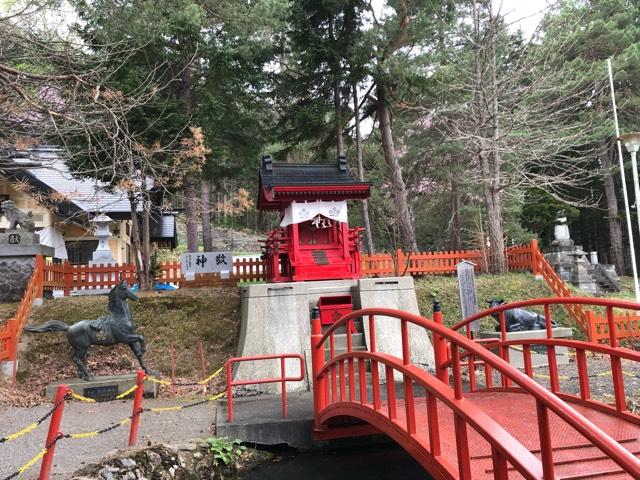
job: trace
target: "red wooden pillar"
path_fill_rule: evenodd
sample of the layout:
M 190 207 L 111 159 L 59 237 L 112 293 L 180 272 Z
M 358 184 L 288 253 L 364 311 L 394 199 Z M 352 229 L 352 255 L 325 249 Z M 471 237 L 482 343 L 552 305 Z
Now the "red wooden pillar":
M 326 407 L 325 401 L 326 379 L 326 375 L 323 379 L 318 378 L 318 372 L 324 367 L 324 344 L 320 342 L 322 335 L 322 327 L 320 317 L 320 313 L 318 308 L 313 308 L 311 320 L 311 325 L 312 373 L 314 405 L 314 415 L 315 419 L 314 424 L 315 429 L 322 428 L 317 419 L 319 413 Z M 344 394 L 344 388 L 340 391 Z
M 449 376 L 448 369 L 444 365 L 447 361 L 447 346 L 446 339 L 434 332 L 433 336 L 434 346 L 434 358 L 437 378 L 442 382 L 448 385 L 449 383 Z M 434 302 L 433 307 L 433 321 L 441 325 L 443 324 L 443 319 L 440 302 Z
M 532 273 L 534 276 L 539 274 L 538 267 L 538 260 L 537 256 L 539 252 L 538 246 L 538 242 L 536 239 L 532 239 L 530 243 L 531 255 L 531 265 Z
M 34 271 L 37 288 L 36 293 L 36 298 L 42 299 L 43 297 L 44 270 L 45 266 L 45 258 L 41 255 L 37 255 L 35 258 L 35 267 Z

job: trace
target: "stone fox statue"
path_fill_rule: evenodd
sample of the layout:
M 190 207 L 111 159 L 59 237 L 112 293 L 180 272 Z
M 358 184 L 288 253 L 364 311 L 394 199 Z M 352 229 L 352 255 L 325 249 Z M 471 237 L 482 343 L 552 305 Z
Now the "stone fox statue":
M 30 232 L 35 231 L 35 225 L 31 211 L 27 215 L 18 209 L 12 200 L 5 200 L 0 205 L 2 212 L 9 222 L 8 230 L 14 230 L 19 226 L 23 229 Z
M 93 378 L 86 365 L 86 359 L 88 350 L 91 345 L 97 345 L 108 346 L 120 343 L 128 344 L 136 357 L 142 369 L 148 372 L 143 360 L 145 349 L 144 337 L 135 333 L 136 326 L 132 319 L 127 300 L 137 301 L 138 297 L 130 291 L 125 282 L 122 281 L 109 292 L 109 316 L 91 320 L 82 320 L 71 325 L 55 320 L 50 321 L 38 326 L 26 326 L 23 331 L 31 333 L 40 333 L 66 331 L 68 340 L 73 349 L 72 359 L 78 369 L 80 377 L 85 380 L 92 380 Z

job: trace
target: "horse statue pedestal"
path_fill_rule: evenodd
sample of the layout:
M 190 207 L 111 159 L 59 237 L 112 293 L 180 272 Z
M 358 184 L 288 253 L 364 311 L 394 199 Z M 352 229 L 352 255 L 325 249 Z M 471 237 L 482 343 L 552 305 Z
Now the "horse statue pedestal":
M 509 332 L 506 333 L 507 340 L 532 339 L 546 338 L 546 330 L 523 330 L 525 331 Z M 545 346 L 532 346 L 531 351 L 531 359 L 533 368 L 548 366 L 548 358 Z M 524 368 L 524 360 L 520 345 L 516 348 L 509 348 L 509 354 L 510 364 L 515 367 L 520 369 Z M 568 348 L 557 346 L 555 350 L 557 363 L 558 365 L 569 364 Z M 573 334 L 572 329 L 565 327 L 556 327 L 552 329 L 553 338 L 564 338 L 571 339 Z M 477 334 L 480 339 L 487 339 L 492 338 L 500 341 L 501 333 L 493 331 L 482 331 Z M 491 349 L 494 353 L 499 354 L 498 349 Z
M 107 401 L 114 400 L 116 396 L 128 390 L 136 384 L 137 378 L 137 374 L 120 374 L 122 375 L 104 376 L 97 376 L 92 380 L 88 381 L 77 377 L 57 381 L 50 384 L 45 387 L 45 394 L 47 398 L 54 399 L 57 388 L 60 384 L 65 384 L 76 393 L 85 397 L 93 399 L 97 401 Z M 144 396 L 158 397 L 158 385 L 148 380 L 144 382 Z

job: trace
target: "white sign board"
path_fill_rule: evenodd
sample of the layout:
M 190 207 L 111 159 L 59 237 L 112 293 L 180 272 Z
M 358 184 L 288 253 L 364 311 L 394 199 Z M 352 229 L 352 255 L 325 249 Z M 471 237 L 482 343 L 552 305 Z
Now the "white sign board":
M 216 252 L 203 252 L 185 253 L 181 255 L 181 270 L 183 274 L 207 273 L 220 272 L 228 272 L 233 270 L 233 259 L 231 251 L 220 251 Z

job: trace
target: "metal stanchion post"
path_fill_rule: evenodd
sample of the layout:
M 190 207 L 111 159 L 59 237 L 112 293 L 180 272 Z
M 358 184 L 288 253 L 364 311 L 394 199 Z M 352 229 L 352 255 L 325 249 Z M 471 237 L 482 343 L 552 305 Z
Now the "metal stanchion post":
M 50 419 L 49 428 L 45 444 L 46 452 L 42 460 L 40 472 L 39 476 L 39 480 L 48 480 L 50 475 L 55 449 L 55 441 L 61 433 L 60 426 L 65 402 L 64 400 L 68 392 L 68 387 L 64 384 L 60 384 L 57 388 L 54 400 L 54 406 L 57 406 L 53 412 Z
M 142 412 L 142 405 L 144 389 L 144 382 L 146 375 L 143 370 L 138 370 L 137 377 L 137 388 L 134 395 L 132 414 L 129 441 L 129 446 L 134 446 L 137 441 L 138 428 L 141 414 Z

